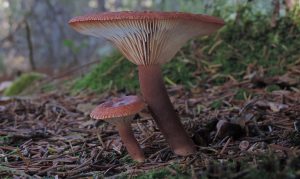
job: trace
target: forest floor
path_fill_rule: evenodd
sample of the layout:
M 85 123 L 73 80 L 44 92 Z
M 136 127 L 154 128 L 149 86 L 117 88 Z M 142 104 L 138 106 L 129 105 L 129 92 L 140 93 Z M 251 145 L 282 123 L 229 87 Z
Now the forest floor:
M 172 152 L 146 109 L 137 115 L 133 125 L 134 132 L 145 153 L 147 159 L 145 163 L 139 164 L 132 161 L 128 155 L 114 127 L 104 122 L 91 120 L 88 114 L 91 109 L 111 96 L 113 94 L 106 93 L 99 95 L 93 93 L 81 95 L 60 94 L 56 92 L 45 93 L 39 96 L 0 98 L 0 178 L 23 177 L 42 178 L 46 176 L 52 176 L 49 178 L 82 178 L 87 177 L 100 178 L 104 177 L 119 178 L 241 178 L 295 178 L 300 177 L 300 132 L 300 94 L 299 89 L 289 86 L 290 78 L 276 77 L 267 79 L 285 86 L 285 90 L 267 90 L 259 86 L 264 82 L 260 80 L 246 80 L 239 82 L 231 80 L 220 86 L 214 86 L 205 88 L 195 88 L 188 90 L 180 86 L 169 87 L 168 90 L 171 100 L 180 116 L 185 127 L 197 146 L 197 153 L 188 157 L 176 157 Z

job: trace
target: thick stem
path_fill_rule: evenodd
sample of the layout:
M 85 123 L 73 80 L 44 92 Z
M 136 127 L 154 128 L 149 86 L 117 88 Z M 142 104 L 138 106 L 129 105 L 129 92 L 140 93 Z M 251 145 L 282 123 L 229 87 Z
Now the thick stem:
M 171 148 L 177 155 L 186 156 L 195 153 L 195 148 L 194 144 L 185 131 L 176 112 L 175 111 L 171 103 L 164 85 L 163 79 L 160 67 L 160 65 L 149 65 L 147 66 L 139 66 L 139 78 L 141 90 L 143 95 L 144 99 L 148 105 L 153 117 L 161 131 L 165 137 Z
M 144 162 L 145 158 L 143 152 L 134 136 L 130 123 L 125 122 L 115 123 L 120 136 L 129 154 L 133 159 L 134 160 L 138 162 Z

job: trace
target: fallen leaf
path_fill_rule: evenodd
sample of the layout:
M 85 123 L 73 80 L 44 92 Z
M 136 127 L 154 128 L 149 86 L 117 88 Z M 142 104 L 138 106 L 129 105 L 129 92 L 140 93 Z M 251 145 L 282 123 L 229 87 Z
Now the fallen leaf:
M 282 104 L 271 102 L 268 103 L 270 108 L 273 112 L 279 112 L 280 110 L 288 108 L 288 105 Z

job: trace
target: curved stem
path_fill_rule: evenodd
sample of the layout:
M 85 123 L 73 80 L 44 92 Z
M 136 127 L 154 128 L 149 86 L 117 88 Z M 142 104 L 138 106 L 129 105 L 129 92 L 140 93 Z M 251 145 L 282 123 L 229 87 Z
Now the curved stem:
M 134 160 L 138 162 L 144 162 L 145 158 L 142 150 L 135 137 L 131 128 L 131 126 L 129 122 L 121 122 L 115 124 L 119 133 L 120 136 L 129 154 L 133 159 Z
M 165 137 L 171 148 L 175 153 L 182 156 L 186 156 L 195 153 L 195 147 L 193 141 L 189 137 L 185 131 L 176 112 L 175 111 L 171 103 L 164 85 L 163 79 L 160 67 L 160 65 L 149 65 L 147 66 L 138 66 L 139 72 L 139 78 L 141 90 L 143 95 L 144 99 L 149 106 L 150 111 L 153 117 L 161 131 Z

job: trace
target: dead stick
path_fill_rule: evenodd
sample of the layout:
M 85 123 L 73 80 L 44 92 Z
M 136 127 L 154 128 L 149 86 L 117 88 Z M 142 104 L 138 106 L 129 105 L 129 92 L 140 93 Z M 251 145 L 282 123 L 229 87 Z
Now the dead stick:
M 230 137 L 225 144 L 220 153 L 222 155 L 226 149 L 231 140 L 231 137 Z

